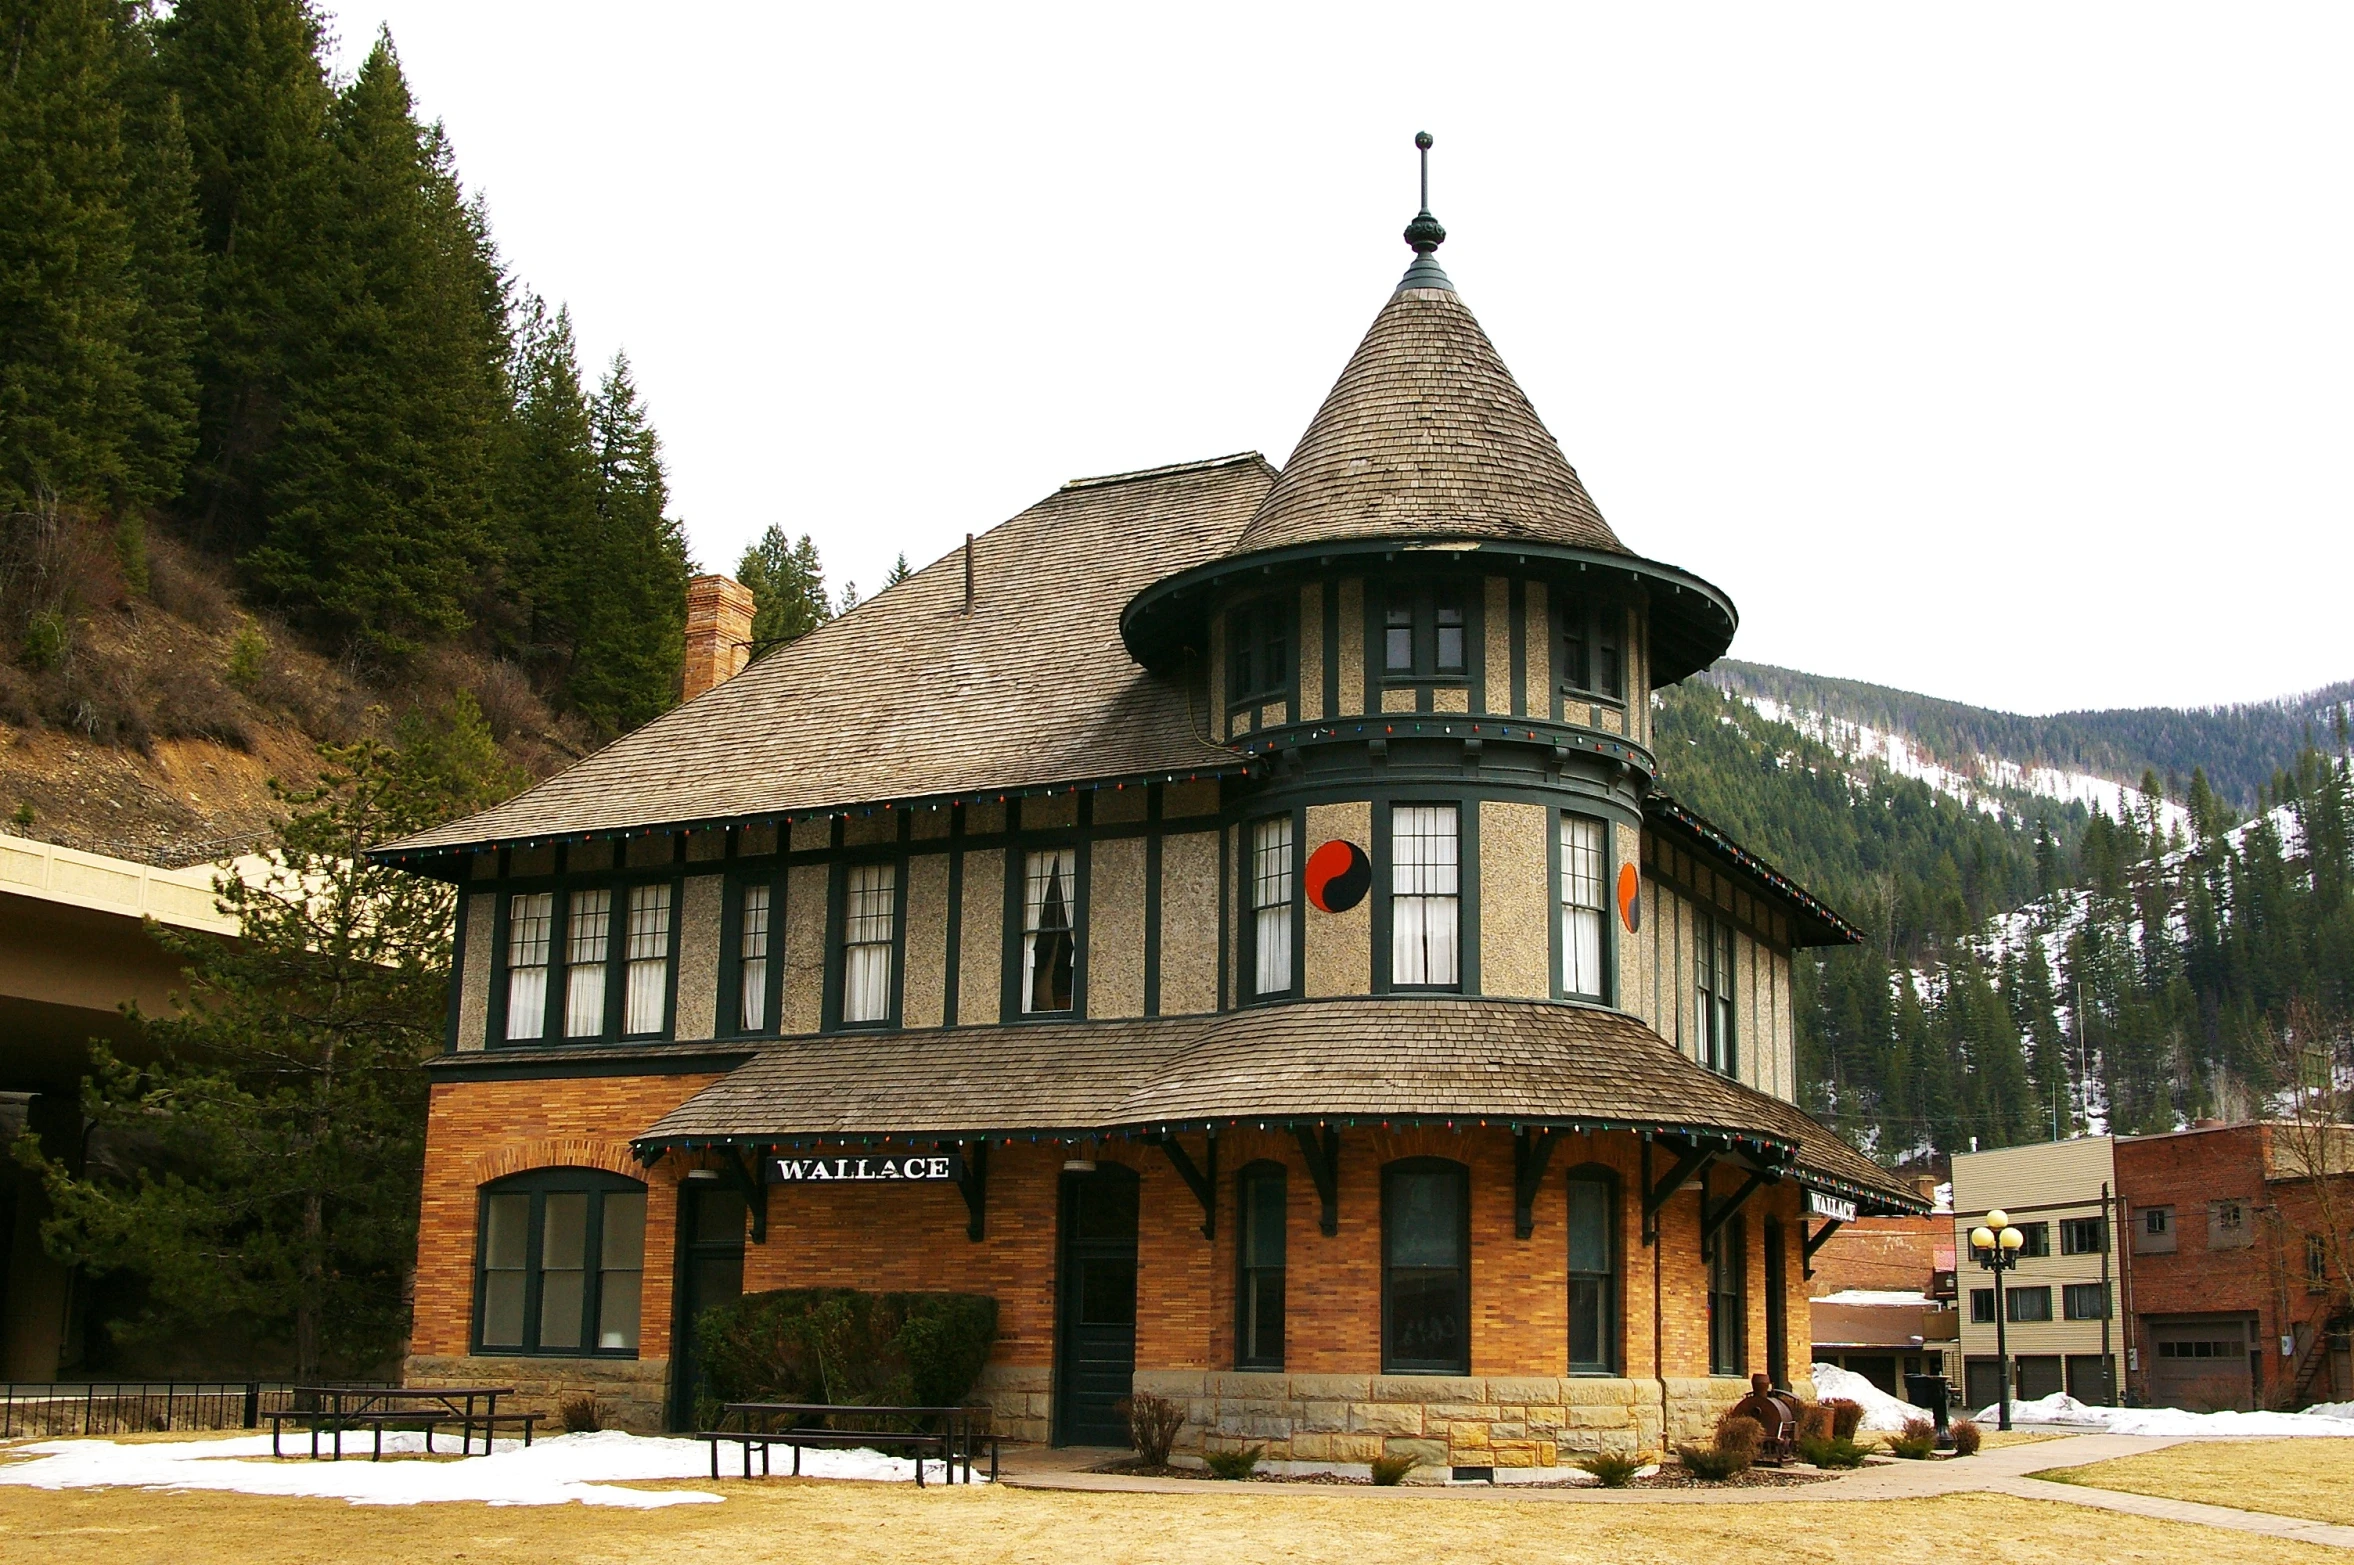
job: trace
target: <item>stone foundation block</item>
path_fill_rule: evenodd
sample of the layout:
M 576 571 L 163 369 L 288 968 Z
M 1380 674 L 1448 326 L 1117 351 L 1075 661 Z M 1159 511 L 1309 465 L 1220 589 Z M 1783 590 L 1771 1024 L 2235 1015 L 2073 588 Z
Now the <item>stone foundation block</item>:
M 1382 1455 L 1411 1460 L 1419 1467 L 1443 1467 L 1448 1465 L 1448 1448 L 1444 1442 L 1422 1439 L 1392 1438 L 1384 1441 Z
M 1373 1400 L 1372 1376 L 1364 1375 L 1302 1374 L 1289 1377 L 1288 1394 L 1295 1401 L 1332 1401 L 1345 1402 Z
M 1395 1402 L 1480 1404 L 1487 1401 L 1485 1382 L 1477 1378 L 1441 1376 L 1378 1376 L 1372 1381 L 1372 1399 L 1376 1401 Z
M 1420 1436 L 1424 1431 L 1424 1409 L 1419 1403 L 1387 1402 L 1353 1403 L 1349 1410 L 1349 1426 L 1351 1431 L 1389 1436 Z
M 1321 1432 L 1342 1432 L 1349 1429 L 1349 1404 L 1345 1402 L 1312 1401 L 1301 1404 L 1300 1426 L 1304 1431 Z

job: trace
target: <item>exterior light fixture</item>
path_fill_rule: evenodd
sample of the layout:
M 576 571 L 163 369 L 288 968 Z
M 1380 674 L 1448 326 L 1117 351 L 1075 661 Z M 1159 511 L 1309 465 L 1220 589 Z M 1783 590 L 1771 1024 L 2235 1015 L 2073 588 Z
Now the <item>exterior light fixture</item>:
M 2002 1275 L 2016 1266 L 2024 1240 L 2023 1231 L 2009 1224 L 2006 1212 L 1998 1209 L 1987 1212 L 1985 1222 L 1971 1230 L 1970 1241 L 1976 1263 L 1993 1275 L 2000 1384 L 1998 1400 L 1998 1428 L 2006 1432 L 2012 1428 L 2012 1377 L 2007 1345 L 2007 1312 Z

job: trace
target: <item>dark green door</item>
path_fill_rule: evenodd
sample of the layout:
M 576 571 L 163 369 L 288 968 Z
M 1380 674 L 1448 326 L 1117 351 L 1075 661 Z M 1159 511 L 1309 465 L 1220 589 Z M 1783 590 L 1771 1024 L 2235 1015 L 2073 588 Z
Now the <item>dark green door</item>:
M 684 1430 L 699 1427 L 696 1404 L 701 1388 L 693 1322 L 705 1311 L 742 1295 L 746 1216 L 745 1199 L 739 1191 L 708 1181 L 690 1181 L 681 1186 L 679 1263 L 674 1336 L 671 1427 Z
M 1056 1444 L 1126 1446 L 1130 1441 L 1126 1422 L 1113 1406 L 1131 1393 L 1134 1373 L 1137 1284 L 1138 1177 L 1132 1170 L 1106 1163 L 1093 1172 L 1065 1174 L 1061 1202 L 1060 1319 L 1055 1436 Z

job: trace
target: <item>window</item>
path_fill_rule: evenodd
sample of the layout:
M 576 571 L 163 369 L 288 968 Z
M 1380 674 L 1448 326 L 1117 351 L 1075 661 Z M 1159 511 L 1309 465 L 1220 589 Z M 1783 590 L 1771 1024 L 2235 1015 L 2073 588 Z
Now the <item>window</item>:
M 1467 1171 L 1462 1165 L 1437 1159 L 1409 1159 L 1387 1165 L 1383 1171 L 1383 1370 L 1389 1373 L 1469 1373 L 1469 1228 Z
M 1737 1215 L 1727 1220 L 1710 1239 L 1707 1250 L 1710 1369 L 1712 1374 L 1741 1374 L 1746 1367 L 1745 1303 L 1746 1244 L 1743 1218 Z
M 1383 669 L 1395 677 L 1460 678 L 1468 673 L 1467 620 L 1463 597 L 1451 589 L 1429 590 L 1393 588 L 1384 605 Z
M 609 889 L 575 889 L 568 898 L 564 1034 L 567 1038 L 600 1036 L 605 1030 L 605 995 L 611 919 L 611 893 Z
M 1237 1293 L 1237 1368 L 1277 1370 L 1283 1368 L 1286 1234 L 1286 1173 L 1278 1163 L 1258 1163 L 1245 1168 L 1238 1177 L 1237 1192 L 1239 1286 Z
M 2108 1316 L 2105 1285 L 2099 1282 L 2066 1284 L 2063 1289 L 2064 1318 L 2068 1320 L 2100 1320 Z
M 2308 1292 L 2328 1291 L 2330 1277 L 2328 1246 L 2326 1239 L 2320 1234 L 2309 1234 L 2306 1238 L 2306 1264 Z
M 1288 691 L 1290 673 L 1288 608 L 1282 599 L 1270 598 L 1236 610 L 1229 618 L 1230 652 L 1229 700 L 1236 702 L 1281 695 Z
M 622 1176 L 584 1169 L 561 1169 L 516 1176 L 482 1188 L 480 1205 L 475 1347 L 485 1353 L 637 1354 L 645 1210 L 645 1185 Z
M 2171 1254 L 2177 1251 L 2177 1237 L 2175 1232 L 2174 1209 L 2170 1206 L 2142 1208 L 2139 1224 L 2134 1229 L 2134 1253 L 2139 1254 Z
M 2253 1225 L 2249 1222 L 2247 1202 L 2236 1198 L 2208 1202 L 2209 1220 L 2208 1249 L 2246 1248 L 2253 1245 Z
M 1402 987 L 1452 988 L 1458 984 L 1459 850 L 1457 807 L 1450 805 L 1399 805 L 1392 812 L 1392 985 Z
M 1993 1324 L 1997 1320 L 1995 1290 L 1991 1287 L 1970 1289 L 1970 1317 L 1973 1324 Z
M 1570 692 L 1624 699 L 1621 646 L 1623 611 L 1613 604 L 1586 604 L 1571 600 L 1562 606 L 1560 655 L 1563 687 Z
M 2106 1249 L 2105 1219 L 2100 1217 L 2062 1219 L 2060 1223 L 2061 1254 L 2065 1255 L 2096 1254 Z
M 2049 1322 L 2052 1318 L 2052 1289 L 2048 1286 L 2010 1288 L 2006 1295 L 2008 1317 L 2011 1323 L 2036 1322 Z
M 1020 1010 L 1024 1014 L 1067 1012 L 1073 1009 L 1075 849 L 1062 847 L 1028 853 L 1026 861 Z
M 1738 1071 L 1734 1023 L 1734 935 L 1730 923 L 1704 914 L 1695 915 L 1695 1017 L 1700 1063 L 1729 1077 Z
M 868 863 L 848 866 L 845 883 L 843 989 L 841 1019 L 846 1024 L 885 1023 L 890 1018 L 895 907 L 895 865 Z
M 626 1035 L 641 1036 L 662 1032 L 666 1019 L 670 945 L 671 885 L 666 882 L 630 886 L 628 893 L 628 919 L 622 1032 Z
M 744 1032 L 760 1032 L 766 1028 L 769 963 L 769 945 L 773 887 L 767 884 L 747 884 L 740 887 L 738 950 L 738 1029 Z
M 553 917 L 553 893 L 521 893 L 510 897 L 507 946 L 508 980 L 504 1036 L 510 1040 L 536 1040 L 545 1033 L 548 970 Z
M 2171 1229 L 2172 1208 L 2168 1207 L 2147 1208 L 2144 1213 L 2144 1231 L 2151 1236 L 2160 1236 L 2168 1234 Z
M 1568 1181 L 1569 1361 L 1572 1374 L 1615 1374 L 1618 1355 L 1615 1210 L 1616 1184 L 1605 1172 L 1572 1173 Z
M 2236 1339 L 2217 1340 L 2168 1340 L 2157 1343 L 2157 1356 L 2161 1358 L 2188 1359 L 2237 1359 L 2246 1351 L 2243 1341 Z
M 2050 1243 L 2051 1237 L 2049 1223 L 2041 1221 L 2014 1225 L 2022 1232 L 2022 1243 L 2019 1253 L 2022 1258 L 2048 1258 L 2051 1253 Z
M 1563 988 L 1568 995 L 1604 999 L 1604 828 L 1601 821 L 1565 814 L 1560 828 Z
M 1252 853 L 1254 993 L 1261 997 L 1289 994 L 1293 984 L 1293 821 L 1288 815 L 1260 821 L 1253 828 Z

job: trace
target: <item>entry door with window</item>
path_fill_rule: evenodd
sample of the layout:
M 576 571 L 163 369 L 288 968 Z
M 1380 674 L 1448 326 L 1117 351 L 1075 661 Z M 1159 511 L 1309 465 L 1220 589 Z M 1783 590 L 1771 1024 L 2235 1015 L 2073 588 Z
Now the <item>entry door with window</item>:
M 695 1330 L 697 1319 L 708 1311 L 742 1296 L 747 1207 L 742 1192 L 713 1181 L 695 1180 L 681 1186 L 679 1273 L 673 1365 L 672 1427 L 682 1429 L 711 1427 L 700 1420 L 696 1404 L 703 1391 Z
M 1060 1337 L 1057 1368 L 1055 1438 L 1056 1444 L 1126 1446 L 1130 1440 L 1126 1421 L 1113 1406 L 1131 1394 L 1135 1368 L 1139 1178 L 1132 1170 L 1106 1163 L 1093 1172 L 1064 1175 L 1060 1274 Z

